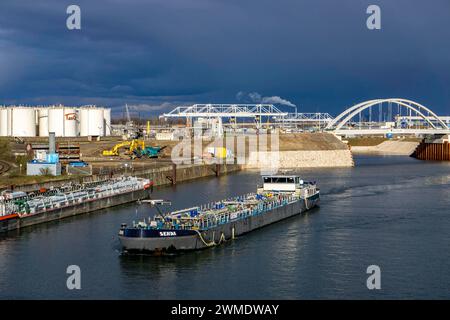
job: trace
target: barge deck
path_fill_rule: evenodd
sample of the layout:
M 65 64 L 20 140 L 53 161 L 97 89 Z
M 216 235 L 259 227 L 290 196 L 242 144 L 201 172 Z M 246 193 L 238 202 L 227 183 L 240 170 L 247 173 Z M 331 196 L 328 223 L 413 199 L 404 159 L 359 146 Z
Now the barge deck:
M 2 194 L 0 198 L 0 233 L 23 228 L 38 224 L 61 219 L 68 217 L 90 212 L 144 199 L 149 198 L 149 189 L 152 184 L 150 180 L 136 177 L 124 177 L 122 178 L 86 184 L 72 184 L 59 188 L 46 191 L 41 193 L 7 192 Z
M 127 252 L 140 252 L 161 253 L 202 249 L 218 245 L 225 241 L 304 212 L 317 206 L 320 200 L 320 193 L 315 183 L 302 181 L 298 176 L 271 176 L 264 178 L 264 183 L 262 187 L 257 189 L 257 193 L 252 193 L 198 207 L 194 207 L 176 211 L 166 214 L 160 212 L 154 218 L 138 222 L 129 227 L 124 223 L 119 231 L 119 237 L 123 250 Z

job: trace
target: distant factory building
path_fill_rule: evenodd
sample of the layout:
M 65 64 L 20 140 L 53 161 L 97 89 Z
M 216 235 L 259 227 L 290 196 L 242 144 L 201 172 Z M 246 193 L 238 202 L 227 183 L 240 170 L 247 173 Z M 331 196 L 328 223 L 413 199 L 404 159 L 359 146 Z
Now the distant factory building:
M 418 116 L 402 116 L 399 115 L 395 116 L 395 122 L 398 128 L 405 126 L 418 125 L 427 125 L 426 121 L 422 117 Z M 450 116 L 439 116 L 439 120 L 440 119 L 448 126 L 450 126 Z M 436 118 L 429 116 L 427 117 L 426 117 L 429 121 L 433 123 L 437 123 Z

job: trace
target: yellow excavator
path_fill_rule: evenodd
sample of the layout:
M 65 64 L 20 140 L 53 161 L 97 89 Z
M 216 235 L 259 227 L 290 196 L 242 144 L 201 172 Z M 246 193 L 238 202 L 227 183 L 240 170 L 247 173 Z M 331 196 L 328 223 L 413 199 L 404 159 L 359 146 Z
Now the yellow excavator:
M 166 146 L 145 146 L 145 142 L 142 140 L 135 139 L 130 141 L 124 141 L 115 145 L 112 149 L 108 150 L 104 150 L 102 153 L 103 156 L 120 156 L 120 149 L 126 148 L 125 155 L 129 155 L 131 159 L 146 157 L 144 158 L 158 158 L 162 150 L 166 148 Z
M 145 144 L 143 140 L 139 140 L 135 139 L 134 140 L 128 141 L 124 141 L 115 145 L 112 149 L 108 150 L 104 150 L 102 153 L 103 156 L 119 156 L 120 154 L 120 149 L 125 148 L 129 149 L 124 154 L 131 155 L 138 149 L 143 149 L 145 148 Z

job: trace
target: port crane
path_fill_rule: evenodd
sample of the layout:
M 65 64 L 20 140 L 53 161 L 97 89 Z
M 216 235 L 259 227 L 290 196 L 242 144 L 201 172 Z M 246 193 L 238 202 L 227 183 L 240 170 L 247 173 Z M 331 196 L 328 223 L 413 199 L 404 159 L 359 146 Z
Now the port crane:
M 130 139 L 139 139 L 141 136 L 142 138 L 142 133 L 139 129 L 131 119 L 129 109 L 128 104 L 125 104 L 125 108 L 127 119 L 126 126 L 125 124 L 127 138 Z

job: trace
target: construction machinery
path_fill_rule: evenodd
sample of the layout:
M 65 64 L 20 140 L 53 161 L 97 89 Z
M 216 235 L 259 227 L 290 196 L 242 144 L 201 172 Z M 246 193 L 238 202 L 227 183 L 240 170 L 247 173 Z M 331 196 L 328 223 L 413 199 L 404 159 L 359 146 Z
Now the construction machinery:
M 147 146 L 143 148 L 144 149 L 138 148 L 134 149 L 133 152 L 132 158 L 140 158 L 144 157 L 151 158 L 157 158 L 162 150 L 166 148 L 166 146 L 161 146 L 163 147 L 158 146 L 152 147 L 154 146 Z
M 112 149 L 102 151 L 103 156 L 119 156 L 122 148 L 126 148 L 125 154 L 131 157 L 132 159 L 145 157 L 150 158 L 157 158 L 159 154 L 166 146 L 161 147 L 159 146 L 151 147 L 153 146 L 145 146 L 145 142 L 142 140 L 134 139 L 130 141 L 124 141 L 115 145 Z
M 117 144 L 111 149 L 109 150 L 105 150 L 101 153 L 105 156 L 119 156 L 120 154 L 120 150 L 123 148 L 128 148 L 125 152 L 125 154 L 131 155 L 135 149 L 139 147 L 142 149 L 146 146 L 143 140 L 140 140 L 134 139 L 130 141 L 124 141 Z

